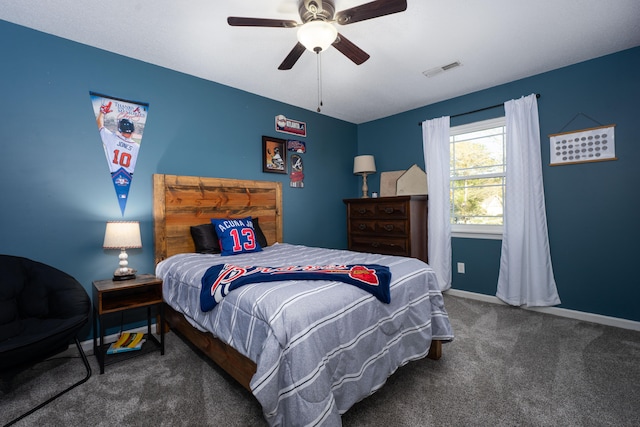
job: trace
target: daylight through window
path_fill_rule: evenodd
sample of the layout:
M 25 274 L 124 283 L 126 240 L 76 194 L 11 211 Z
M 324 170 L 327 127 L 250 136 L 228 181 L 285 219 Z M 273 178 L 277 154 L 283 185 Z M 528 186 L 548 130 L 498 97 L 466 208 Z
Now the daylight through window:
M 452 232 L 493 233 L 502 233 L 505 187 L 506 156 L 505 147 L 506 134 L 505 117 L 483 121 L 450 128 L 450 192 Z

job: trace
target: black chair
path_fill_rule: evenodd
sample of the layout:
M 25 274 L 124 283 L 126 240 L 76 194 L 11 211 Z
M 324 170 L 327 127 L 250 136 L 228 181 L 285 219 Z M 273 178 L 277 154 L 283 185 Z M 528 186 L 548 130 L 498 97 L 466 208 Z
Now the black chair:
M 10 425 L 27 416 L 89 379 L 91 375 L 91 367 L 77 337 L 77 333 L 87 324 L 91 310 L 90 299 L 82 285 L 71 276 L 51 266 L 25 258 L 7 255 L 0 255 L 0 376 L 9 382 L 20 371 L 34 365 L 68 349 L 70 342 L 74 340 L 86 369 L 85 377 L 64 390 L 6 424 Z

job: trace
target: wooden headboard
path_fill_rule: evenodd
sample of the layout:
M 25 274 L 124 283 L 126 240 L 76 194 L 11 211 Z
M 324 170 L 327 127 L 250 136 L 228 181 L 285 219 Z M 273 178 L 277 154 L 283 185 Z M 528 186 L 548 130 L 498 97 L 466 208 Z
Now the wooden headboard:
M 269 244 L 282 241 L 282 183 L 276 182 L 243 180 L 157 174 L 153 174 L 153 205 L 155 256 L 155 264 L 172 255 L 180 253 L 194 252 L 195 248 L 190 232 L 190 226 L 208 223 L 211 218 L 240 218 L 248 216 L 259 219 L 259 224 Z

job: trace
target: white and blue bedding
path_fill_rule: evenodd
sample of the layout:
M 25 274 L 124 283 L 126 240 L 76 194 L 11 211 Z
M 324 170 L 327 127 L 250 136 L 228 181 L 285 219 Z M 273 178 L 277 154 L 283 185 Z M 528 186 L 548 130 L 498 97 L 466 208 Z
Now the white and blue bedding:
M 276 267 L 291 265 L 378 264 L 389 266 L 391 273 L 390 304 L 383 303 L 370 293 L 349 284 L 325 280 L 292 280 L 245 285 L 229 293 L 210 312 L 202 312 L 200 306 L 201 279 L 209 267 L 231 261 L 229 257 L 191 253 L 174 255 L 158 264 L 155 275 L 163 279 L 164 300 L 198 329 L 210 332 L 256 363 L 257 371 L 250 384 L 253 393 L 262 406 L 265 418 L 272 426 L 293 425 L 341 426 L 340 416 L 355 403 L 376 391 L 398 367 L 427 355 L 432 339 L 448 341 L 454 338 L 434 272 L 428 265 L 418 259 L 282 244 L 275 244 L 258 252 L 233 256 L 233 264 Z

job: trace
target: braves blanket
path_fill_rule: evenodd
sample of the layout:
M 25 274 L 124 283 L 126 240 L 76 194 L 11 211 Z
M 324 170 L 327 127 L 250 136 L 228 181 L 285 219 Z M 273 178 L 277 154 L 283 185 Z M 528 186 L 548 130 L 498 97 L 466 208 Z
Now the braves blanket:
M 208 268 L 202 278 L 202 284 L 200 298 L 201 310 L 206 312 L 213 309 L 231 291 L 244 285 L 252 283 L 294 280 L 315 280 L 338 281 L 353 285 L 372 294 L 381 301 L 390 304 L 390 290 L 391 272 L 387 266 L 375 264 L 356 265 L 296 266 L 271 267 L 255 266 L 241 266 L 229 264 L 219 264 Z

